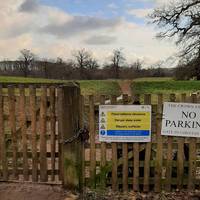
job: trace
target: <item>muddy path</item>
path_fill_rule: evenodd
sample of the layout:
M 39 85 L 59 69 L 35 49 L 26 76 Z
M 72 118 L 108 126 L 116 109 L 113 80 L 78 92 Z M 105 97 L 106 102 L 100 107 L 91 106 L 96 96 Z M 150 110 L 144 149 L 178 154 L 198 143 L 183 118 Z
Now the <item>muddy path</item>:
M 64 190 L 61 186 L 57 185 L 45 185 L 39 184 L 21 183 L 0 183 L 0 200 L 74 200 L 78 198 L 79 197 L 69 192 Z
M 130 80 L 120 80 L 119 83 L 120 89 L 121 87 L 122 94 L 128 94 L 128 96 L 132 96 L 131 83 L 133 82 Z

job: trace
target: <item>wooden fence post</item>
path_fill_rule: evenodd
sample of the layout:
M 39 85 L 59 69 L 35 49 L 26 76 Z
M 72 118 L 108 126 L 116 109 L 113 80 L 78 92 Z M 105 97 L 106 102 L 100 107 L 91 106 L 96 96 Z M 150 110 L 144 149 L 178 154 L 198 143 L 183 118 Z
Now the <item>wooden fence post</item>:
M 122 156 L 123 162 L 122 175 L 123 191 L 123 192 L 127 192 L 128 190 L 128 143 L 123 143 L 122 146 Z M 123 103 L 124 105 L 128 104 L 128 96 L 127 94 L 123 94 Z
M 31 146 L 32 154 L 32 180 L 33 182 L 37 182 L 38 180 L 38 163 L 37 146 L 37 125 L 36 108 L 36 90 L 35 86 L 31 85 L 30 85 L 29 89 L 30 103 L 30 110 L 29 110 L 31 118 L 31 142 L 32 148 Z
M 8 162 L 6 154 L 6 138 L 5 133 L 4 120 L 3 116 L 4 112 L 4 108 L 3 93 L 3 89 L 1 84 L 0 87 L 0 147 L 1 145 L 0 152 L 1 155 L 0 158 L 2 166 L 2 170 L 3 180 L 6 181 L 8 180 Z
M 172 179 L 172 168 L 173 152 L 173 136 L 168 136 L 168 141 L 167 156 L 166 170 L 166 174 L 165 189 L 168 193 L 169 192 L 171 191 Z M 174 94 L 170 94 L 170 102 L 175 102 L 176 100 L 176 95 Z
M 155 172 L 155 192 L 161 192 L 162 188 L 162 173 L 163 155 L 163 140 L 161 135 L 161 131 L 162 115 L 162 110 L 163 96 L 162 94 L 158 94 L 158 105 L 156 111 L 156 128 L 157 146 L 156 155 Z
M 117 143 L 113 143 L 112 141 L 111 145 L 112 149 L 112 189 L 113 191 L 117 191 L 118 189 L 118 181 L 117 183 L 118 178 L 117 175 L 118 177 L 117 172 L 118 168 L 117 163 L 118 158 L 117 153 Z M 112 105 L 116 105 L 117 103 L 117 97 L 113 95 L 112 97 L 111 95 L 111 103 Z
M 44 182 L 48 181 L 47 168 L 47 160 L 46 156 L 47 150 L 47 142 L 46 138 L 47 126 L 46 122 L 47 112 L 47 88 L 46 86 L 42 86 L 41 91 L 40 112 L 40 181 Z
M 133 143 L 133 190 L 137 192 L 138 190 L 139 192 L 139 150 L 140 146 L 138 142 L 134 142 L 136 143 Z M 140 103 L 140 95 L 138 94 L 137 93 L 134 97 L 134 101 L 139 101 Z
M 104 169 L 106 165 L 106 144 L 107 143 L 103 142 L 101 144 L 101 169 L 103 172 L 102 176 L 99 178 L 101 178 L 100 182 L 101 180 L 101 187 L 105 189 L 106 187 L 106 171 Z M 106 96 L 102 95 L 100 97 L 100 104 L 103 105 L 105 104 L 105 97 Z
M 13 177 L 16 181 L 18 178 L 18 158 L 17 153 L 18 149 L 17 142 L 16 122 L 16 115 L 15 100 L 15 95 L 14 93 L 15 91 L 13 86 L 9 86 L 8 89 L 8 93 L 9 117 L 9 124 L 11 132 L 12 140 L 12 148 L 13 152 L 12 163 L 12 171 Z
M 196 149 L 196 145 L 197 139 L 195 138 L 190 138 L 189 141 L 189 162 L 188 179 L 188 190 L 193 190 L 195 189 L 196 179 L 196 158 L 197 160 L 196 155 L 197 157 Z M 191 97 L 191 103 L 197 103 L 197 98 L 196 94 L 192 94 Z
M 62 93 L 61 97 L 59 95 L 58 98 L 63 98 L 61 102 L 63 103 L 59 104 L 59 106 L 60 106 L 62 111 L 61 116 L 59 119 L 60 127 L 62 128 L 61 133 L 63 139 L 66 140 L 72 137 L 77 133 L 79 124 L 78 118 L 79 115 L 78 110 L 79 104 L 80 90 L 78 86 L 74 85 L 68 85 L 62 87 Z M 63 178 L 62 176 L 63 186 L 66 188 L 73 190 L 79 189 L 80 187 L 80 182 L 81 178 L 80 175 L 81 173 L 80 154 L 78 154 L 79 148 L 77 148 L 77 143 L 81 144 L 76 139 L 71 142 L 67 143 L 62 142 L 62 160 L 63 160 L 62 164 Z
M 22 140 L 23 148 L 23 172 L 24 180 L 27 181 L 29 180 L 28 167 L 29 169 L 28 163 L 27 146 L 27 135 L 26 118 L 26 113 L 25 108 L 26 110 L 26 104 L 25 89 L 23 85 L 20 85 L 19 89 L 20 91 L 20 103 L 19 101 L 20 108 L 20 112 L 19 116 L 21 129 Z
M 179 190 L 183 188 L 184 172 L 184 158 L 183 160 L 184 156 L 184 137 L 179 137 L 178 140 L 178 146 L 177 161 L 177 187 Z M 181 97 L 181 102 L 186 102 L 186 94 L 182 94 Z
M 151 151 L 152 144 L 153 143 L 149 142 L 144 146 L 146 146 L 145 153 L 144 168 L 144 183 L 143 190 L 144 192 L 148 192 L 149 191 L 149 187 L 150 183 L 149 184 L 150 174 L 150 167 Z M 145 94 L 144 99 L 144 104 L 149 105 L 151 105 L 151 94 Z
M 89 97 L 89 125 L 90 143 L 90 186 L 91 188 L 95 188 L 96 186 L 96 155 L 95 138 L 96 134 L 95 129 L 95 119 L 94 102 L 94 97 L 95 96 L 91 95 Z

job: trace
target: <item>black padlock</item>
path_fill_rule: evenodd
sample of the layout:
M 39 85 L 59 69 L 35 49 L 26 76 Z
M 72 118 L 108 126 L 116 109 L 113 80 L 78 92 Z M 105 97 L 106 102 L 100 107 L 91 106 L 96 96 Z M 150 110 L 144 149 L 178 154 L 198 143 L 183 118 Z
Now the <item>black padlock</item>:
M 85 126 L 83 130 L 82 129 L 81 137 L 81 141 L 85 142 L 85 141 L 89 140 L 89 132 Z

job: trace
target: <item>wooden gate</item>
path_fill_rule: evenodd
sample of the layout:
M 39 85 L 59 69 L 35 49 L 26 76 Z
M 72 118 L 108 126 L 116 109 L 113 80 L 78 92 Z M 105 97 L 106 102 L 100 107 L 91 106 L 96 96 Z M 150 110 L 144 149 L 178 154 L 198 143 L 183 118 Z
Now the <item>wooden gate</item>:
M 42 85 L 36 84 L 16 85 L 12 84 L 8 85 L 0 85 L 0 181 L 20 181 L 41 182 L 62 184 L 67 187 L 78 187 L 79 182 L 76 168 L 77 164 L 76 156 L 80 141 L 77 141 L 72 144 L 64 144 L 65 139 L 72 136 L 79 128 L 79 102 L 80 90 L 78 85 L 71 83 L 64 85 Z
M 115 96 L 110 97 L 110 101 L 106 100 L 105 96 L 100 96 L 100 104 L 108 103 L 113 104 L 126 104 L 139 101 L 143 104 L 152 104 L 152 141 L 148 143 L 98 143 L 98 104 L 95 104 L 95 96 L 90 96 L 87 100 L 80 96 L 80 90 L 79 85 L 73 83 L 65 85 L 0 85 L 0 181 L 21 181 L 40 182 L 62 184 L 66 187 L 71 189 L 80 188 L 84 185 L 93 188 L 98 187 L 105 188 L 110 187 L 115 191 L 121 190 L 126 191 L 130 190 L 147 192 L 152 190 L 156 191 L 187 188 L 192 189 L 199 188 L 200 184 L 200 140 L 195 138 L 183 138 L 160 136 L 161 128 L 162 106 L 163 101 L 171 101 L 190 102 L 195 103 L 200 101 L 195 94 L 187 98 L 184 93 L 176 99 L 176 95 L 172 94 L 167 98 L 162 94 L 154 96 L 147 94 L 143 96 L 136 95 L 130 100 L 127 95 L 123 95 L 122 101 L 118 103 Z M 89 126 L 90 140 L 83 145 L 79 138 L 71 140 L 84 125 Z

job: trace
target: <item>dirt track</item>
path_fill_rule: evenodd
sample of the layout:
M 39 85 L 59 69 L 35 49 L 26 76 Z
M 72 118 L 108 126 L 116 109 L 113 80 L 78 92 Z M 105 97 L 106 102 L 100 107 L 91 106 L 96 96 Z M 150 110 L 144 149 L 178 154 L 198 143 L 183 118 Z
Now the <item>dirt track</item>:
M 130 97 L 132 95 L 131 86 L 132 81 L 130 80 L 121 80 L 123 81 L 119 81 L 119 85 L 123 94 L 128 94 Z
M 85 194 L 81 198 L 71 193 L 64 190 L 59 186 L 55 186 L 36 184 L 14 183 L 0 183 L 0 200 L 79 200 L 134 200 L 200 200 L 200 191 L 191 192 L 187 191 L 178 192 L 164 193 L 166 192 L 158 193 L 147 193 L 149 194 L 131 192 L 124 194 L 114 193 L 111 191 L 104 192 L 102 191 L 97 192 L 86 190 Z
M 78 197 L 64 190 L 63 190 L 61 186 L 53 186 L 37 184 L 10 183 L 0 183 L 0 200 L 74 200 Z

